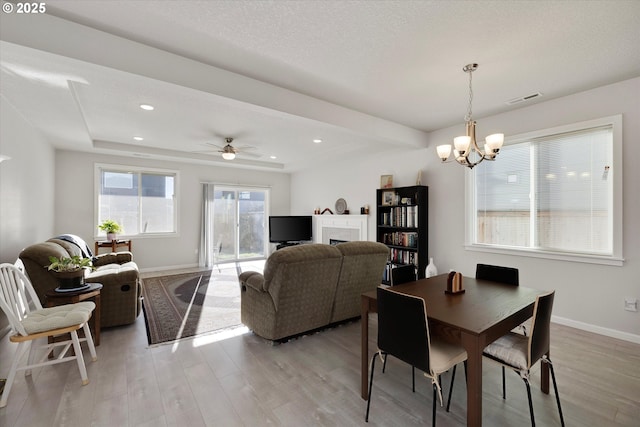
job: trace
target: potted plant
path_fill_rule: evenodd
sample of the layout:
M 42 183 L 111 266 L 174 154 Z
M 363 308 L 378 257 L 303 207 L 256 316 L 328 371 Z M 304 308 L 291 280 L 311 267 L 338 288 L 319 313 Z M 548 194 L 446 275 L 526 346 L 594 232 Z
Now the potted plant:
M 83 258 L 78 255 L 75 255 L 71 257 L 63 257 L 59 258 L 52 256 L 49 257 L 50 264 L 46 268 L 55 275 L 60 285 L 60 289 L 72 289 L 81 288 L 84 284 L 84 273 L 86 268 L 93 268 L 91 258 Z
M 108 219 L 103 221 L 98 226 L 99 229 L 106 232 L 107 236 L 107 240 L 110 241 L 116 240 L 116 234 L 122 232 L 122 227 L 116 222 Z

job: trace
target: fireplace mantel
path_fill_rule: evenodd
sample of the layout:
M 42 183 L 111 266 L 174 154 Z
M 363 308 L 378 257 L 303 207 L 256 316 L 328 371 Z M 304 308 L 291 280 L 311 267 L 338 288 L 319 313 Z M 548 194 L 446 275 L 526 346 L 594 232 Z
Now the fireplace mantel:
M 356 240 L 367 241 L 368 219 L 368 215 L 313 215 L 313 239 L 314 243 L 329 243 L 330 239 L 356 241 Z

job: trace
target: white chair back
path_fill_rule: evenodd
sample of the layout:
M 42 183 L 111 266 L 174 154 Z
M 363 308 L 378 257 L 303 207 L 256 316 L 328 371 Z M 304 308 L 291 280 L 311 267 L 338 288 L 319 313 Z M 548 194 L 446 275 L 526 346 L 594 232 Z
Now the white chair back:
M 13 330 L 19 334 L 24 336 L 28 335 L 21 322 L 31 311 L 42 309 L 42 306 L 32 285 L 28 278 L 15 265 L 8 263 L 4 263 L 0 265 L 0 307 L 7 317 Z

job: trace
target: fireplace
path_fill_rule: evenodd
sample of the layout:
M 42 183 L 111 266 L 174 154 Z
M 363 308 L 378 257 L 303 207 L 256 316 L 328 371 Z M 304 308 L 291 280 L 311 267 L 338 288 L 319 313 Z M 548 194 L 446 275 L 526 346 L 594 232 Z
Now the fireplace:
M 368 215 L 313 215 L 313 239 L 314 243 L 320 243 L 331 244 L 331 240 L 340 241 L 356 241 L 367 240 L 367 225 Z

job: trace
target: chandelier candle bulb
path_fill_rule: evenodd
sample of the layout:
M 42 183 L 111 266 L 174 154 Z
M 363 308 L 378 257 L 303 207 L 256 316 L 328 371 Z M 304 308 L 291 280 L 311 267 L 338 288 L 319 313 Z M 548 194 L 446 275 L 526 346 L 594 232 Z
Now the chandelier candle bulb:
M 471 140 L 470 136 L 461 136 L 454 138 L 454 145 L 457 151 L 462 155 L 466 153 L 469 148 L 469 147 Z
M 451 150 L 452 148 L 450 144 L 443 144 L 445 145 L 441 145 L 437 146 L 437 152 L 439 157 L 442 161 L 446 161 L 446 160 L 449 156 L 451 154 Z

